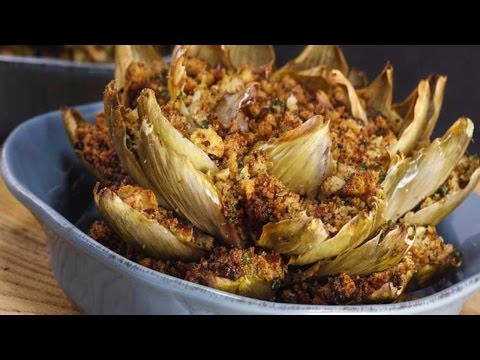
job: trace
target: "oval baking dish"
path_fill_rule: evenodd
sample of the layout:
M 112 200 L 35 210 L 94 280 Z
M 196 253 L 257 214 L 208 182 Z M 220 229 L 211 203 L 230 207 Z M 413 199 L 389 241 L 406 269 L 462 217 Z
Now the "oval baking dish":
M 54 273 L 65 291 L 79 307 L 89 314 L 457 314 L 471 293 L 480 288 L 480 223 L 479 219 L 480 199 L 479 195 L 472 195 L 439 226 L 440 233 L 464 253 L 463 266 L 448 279 L 414 294 L 415 300 L 383 305 L 339 306 L 315 306 L 283 304 L 257 300 L 230 294 L 175 278 L 143 267 L 124 258 L 96 242 L 82 231 L 91 218 L 95 216 L 91 191 L 93 181 L 83 169 L 71 150 L 59 112 L 55 111 L 34 118 L 22 124 L 9 136 L 2 151 L 1 170 L 7 186 L 16 198 L 24 204 L 41 223 L 47 235 Z M 77 107 L 91 121 L 96 112 L 102 109 L 101 102 Z

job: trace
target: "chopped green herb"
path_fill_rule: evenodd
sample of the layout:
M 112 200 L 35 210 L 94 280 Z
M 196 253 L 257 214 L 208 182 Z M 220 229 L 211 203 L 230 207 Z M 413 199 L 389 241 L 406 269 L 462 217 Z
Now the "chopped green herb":
M 165 76 L 161 73 L 159 73 L 155 75 L 153 79 L 155 83 L 162 84 L 165 82 Z
M 251 263 L 251 259 L 248 254 L 248 253 L 244 252 L 246 253 L 243 253 L 242 258 L 242 263 L 245 265 L 247 265 Z
M 280 99 L 276 98 L 272 101 L 272 103 L 271 110 L 277 113 L 285 110 L 286 106 Z
M 231 267 L 228 272 L 228 273 L 227 277 L 231 280 L 237 280 L 241 275 L 236 267 Z
M 208 129 L 210 126 L 210 124 L 208 120 L 203 120 L 201 124 L 201 127 L 204 129 Z
M 448 185 L 446 184 L 444 184 L 439 190 L 440 193 L 443 197 L 447 195 L 449 191 Z
M 273 280 L 271 284 L 271 287 L 272 291 L 275 291 L 281 287 L 281 281 L 279 280 Z
M 377 183 L 381 183 L 385 180 L 386 176 L 386 173 L 382 170 L 381 170 L 378 175 L 377 179 Z

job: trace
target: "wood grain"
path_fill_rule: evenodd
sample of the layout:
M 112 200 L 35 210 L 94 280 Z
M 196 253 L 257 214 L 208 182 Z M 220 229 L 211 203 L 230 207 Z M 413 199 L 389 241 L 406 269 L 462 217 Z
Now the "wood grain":
M 2 179 L 0 181 L 0 314 L 79 314 L 80 312 L 61 290 L 51 270 L 46 247 L 46 239 L 40 225 L 27 209 L 16 200 L 8 191 Z
M 0 314 L 80 314 L 80 312 L 61 290 L 52 272 L 49 262 L 46 246 L 46 238 L 39 224 L 23 205 L 18 202 L 8 191 L 2 179 L 0 177 Z M 462 314 L 480 314 L 480 292 L 477 292 L 470 300 L 462 310 Z M 480 186 L 475 190 L 480 194 Z

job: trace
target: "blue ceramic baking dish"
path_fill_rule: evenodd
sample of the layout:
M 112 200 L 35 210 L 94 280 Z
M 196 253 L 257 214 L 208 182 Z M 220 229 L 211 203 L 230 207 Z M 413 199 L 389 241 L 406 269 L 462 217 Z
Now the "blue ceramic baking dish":
M 38 114 L 57 109 L 62 106 L 71 106 L 77 104 L 100 100 L 105 86 L 114 76 L 114 63 L 80 63 L 57 59 L 0 55 L 0 141 L 3 141 L 14 128 L 23 121 Z
M 92 201 L 92 191 L 93 181 L 83 169 L 72 151 L 63 127 L 59 111 L 38 116 L 20 125 L 5 142 L 1 158 L 1 170 L 7 186 L 16 198 L 30 210 L 42 225 L 47 235 L 53 270 L 62 287 L 74 302 L 88 314 L 456 314 L 471 294 L 480 288 L 480 196 L 472 195 L 438 227 L 440 232 L 447 240 L 460 248 L 464 256 L 463 266 L 450 277 L 414 295 L 415 300 L 400 303 L 362 306 L 313 306 L 282 304 L 256 300 L 234 295 L 192 283 L 150 270 L 128 260 L 97 243 L 84 233 L 92 219 L 97 216 Z M 101 102 L 77 107 L 90 121 L 102 107 Z

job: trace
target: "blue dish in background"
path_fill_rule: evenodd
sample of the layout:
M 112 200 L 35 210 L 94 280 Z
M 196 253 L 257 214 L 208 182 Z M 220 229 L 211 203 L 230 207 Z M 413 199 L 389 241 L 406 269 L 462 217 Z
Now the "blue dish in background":
M 472 195 L 439 226 L 440 233 L 463 252 L 464 258 L 462 267 L 451 276 L 434 285 L 411 295 L 417 299 L 400 303 L 356 306 L 324 306 L 284 304 L 262 301 L 234 295 L 192 283 L 150 270 L 124 258 L 101 245 L 84 233 L 93 218 L 98 216 L 93 205 L 92 193 L 93 181 L 80 164 L 72 151 L 63 127 L 60 113 L 56 111 L 36 117 L 22 124 L 12 133 L 4 144 L 0 166 L 6 184 L 16 198 L 30 210 L 42 225 L 47 235 L 53 269 L 62 287 L 74 302 L 88 314 L 352 314 L 456 314 L 471 294 L 480 287 L 480 196 Z M 102 109 L 101 102 L 77 107 L 85 117 L 92 120 L 96 112 Z
M 0 144 L 11 131 L 23 121 L 38 114 L 57 109 L 61 107 L 100 100 L 105 86 L 114 77 L 114 63 L 81 63 L 59 59 L 0 55 Z

